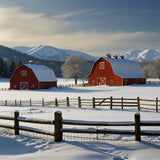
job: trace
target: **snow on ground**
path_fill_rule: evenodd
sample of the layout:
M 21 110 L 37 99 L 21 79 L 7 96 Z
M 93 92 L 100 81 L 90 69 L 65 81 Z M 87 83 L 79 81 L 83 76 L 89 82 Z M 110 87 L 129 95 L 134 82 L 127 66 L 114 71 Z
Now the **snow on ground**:
M 1 92 L 4 94 L 0 94 L 0 101 L 5 99 L 10 100 L 16 100 L 14 99 L 21 100 L 30 100 L 28 99 L 40 100 L 43 98 L 46 100 L 54 100 L 55 98 L 62 99 L 66 97 L 75 98 L 79 97 L 79 96 L 83 98 L 102 97 L 108 97 L 112 96 L 118 98 L 123 96 L 125 98 L 135 98 L 139 96 L 141 98 L 155 99 L 156 97 L 160 98 L 160 94 L 159 93 L 160 89 L 160 85 L 156 84 L 157 85 L 147 84 L 145 85 L 141 85 L 121 86 L 98 86 L 92 87 L 64 88 L 52 88 L 45 90 L 15 90 L 5 91 Z M 0 83 L 0 88 L 9 88 L 9 80 L 7 79 L 2 79 Z M 74 84 L 74 80 L 70 80 L 58 79 L 58 84 Z M 79 83 L 84 83 L 81 81 L 79 81 Z
M 0 157 L 1 159 L 10 160 L 27 160 L 31 159 L 38 160 L 49 160 L 53 159 L 66 160 L 118 160 L 144 160 L 142 159 L 149 160 L 159 160 L 159 151 L 160 147 L 156 144 L 154 144 L 146 142 L 127 142 L 123 141 L 123 142 L 118 141 L 96 142 L 81 142 L 64 141 L 60 143 L 48 142 L 38 139 L 33 139 L 22 136 L 8 136 L 4 135 L 0 137 Z
M 159 160 L 160 154 L 160 137 L 158 136 L 154 137 L 144 136 L 141 142 L 134 141 L 134 136 L 118 135 L 104 135 L 106 140 L 98 140 L 84 141 L 86 140 L 76 141 L 66 140 L 59 143 L 43 140 L 40 138 L 31 138 L 20 135 L 17 136 L 11 135 L 1 130 L 0 135 L 0 158 L 7 160 L 25 160 L 29 159 L 40 160 L 49 160 L 53 159 L 66 160 L 143 160 L 141 159 L 150 160 Z M 160 99 L 160 85 L 151 85 L 140 85 L 124 86 L 120 87 L 116 86 L 111 87 L 109 86 L 84 87 L 76 88 L 52 88 L 48 90 L 37 90 L 13 91 L 15 90 L 7 91 L 0 91 L 0 101 L 6 99 L 10 100 L 19 99 L 30 99 L 41 100 L 41 98 L 45 98 L 47 100 L 52 100 L 55 98 L 76 97 L 80 96 L 85 98 L 100 97 L 108 97 L 112 96 L 117 97 L 127 97 L 134 98 L 138 96 L 140 97 L 154 99 L 158 96 Z M 28 107 L 22 107 L 0 106 L 0 115 L 13 116 L 15 110 L 19 110 L 21 116 L 29 118 L 35 118 L 40 119 L 53 120 L 54 112 L 58 110 L 61 111 L 64 119 L 97 121 L 134 121 L 134 115 L 138 110 L 126 110 L 122 111 L 117 109 L 110 110 L 106 108 L 101 108 L 95 109 L 89 108 L 65 107 Z M 140 111 L 141 120 L 153 121 L 160 121 L 160 113 L 149 111 Z M 10 86 L 7 79 L 1 79 L 0 88 L 6 88 Z M 41 124 L 38 128 L 51 131 L 55 130 L 53 126 L 42 126 Z M 74 82 L 72 81 L 66 81 L 60 78 L 59 83 L 64 84 L 69 84 Z M 149 127 L 150 130 L 160 130 L 160 127 Z M 0 123 L 9 123 L 2 121 L 0 120 Z M 36 126 L 30 124 L 31 128 Z M 130 130 L 134 128 L 126 128 Z

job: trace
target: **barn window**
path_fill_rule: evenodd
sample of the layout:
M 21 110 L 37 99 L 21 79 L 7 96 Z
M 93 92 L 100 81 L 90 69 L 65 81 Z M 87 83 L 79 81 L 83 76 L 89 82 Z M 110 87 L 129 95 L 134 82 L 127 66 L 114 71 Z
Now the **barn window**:
M 27 76 L 27 71 L 26 70 L 22 70 L 21 73 L 22 76 Z
M 110 83 L 113 83 L 113 80 L 110 80 Z
M 95 80 L 92 80 L 92 83 L 95 83 Z
M 105 67 L 105 66 L 104 62 L 100 62 L 99 64 L 99 68 L 102 69 L 106 68 Z

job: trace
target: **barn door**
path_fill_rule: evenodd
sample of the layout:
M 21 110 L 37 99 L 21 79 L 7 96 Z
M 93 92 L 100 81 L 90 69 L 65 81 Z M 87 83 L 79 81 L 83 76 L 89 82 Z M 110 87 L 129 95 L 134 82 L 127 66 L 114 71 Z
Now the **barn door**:
M 99 77 L 97 81 L 97 84 L 100 85 L 106 85 L 106 77 Z
M 28 82 L 20 82 L 20 89 L 28 89 Z

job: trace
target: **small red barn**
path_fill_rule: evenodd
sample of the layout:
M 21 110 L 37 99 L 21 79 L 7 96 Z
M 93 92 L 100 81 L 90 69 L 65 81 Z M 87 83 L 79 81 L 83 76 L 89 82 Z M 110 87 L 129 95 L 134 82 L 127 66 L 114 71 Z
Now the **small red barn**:
M 57 80 L 55 75 L 52 69 L 49 68 L 43 65 L 31 64 L 25 64 L 16 69 L 12 76 L 10 80 L 10 89 L 20 90 L 21 89 L 47 89 L 51 87 L 57 87 Z
M 89 76 L 88 77 L 88 85 L 115 85 L 119 86 L 123 85 L 140 84 L 146 84 L 146 78 L 143 76 L 141 68 L 139 64 L 133 61 L 124 59 L 122 55 L 119 59 L 116 55 L 115 58 L 111 58 L 110 56 L 107 57 L 102 57 L 97 60 L 93 66 L 92 70 Z

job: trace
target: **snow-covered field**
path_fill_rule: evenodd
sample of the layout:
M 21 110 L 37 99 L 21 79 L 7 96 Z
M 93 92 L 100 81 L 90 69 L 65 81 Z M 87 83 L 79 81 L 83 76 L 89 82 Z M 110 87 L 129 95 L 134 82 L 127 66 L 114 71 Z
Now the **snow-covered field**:
M 57 143 L 50 141 L 46 141 L 39 138 L 31 138 L 20 135 L 16 136 L 5 133 L 4 130 L 1 130 L 0 135 L 0 158 L 7 160 L 24 160 L 28 159 L 41 160 L 49 160 L 53 159 L 66 160 L 127 160 L 143 160 L 141 159 L 150 160 L 159 160 L 160 154 L 160 137 L 151 137 L 147 136 L 143 137 L 141 142 L 134 141 L 134 136 L 130 136 L 110 135 L 106 135 L 107 140 L 103 140 L 95 141 L 97 140 L 85 141 L 83 139 L 80 141 L 74 141 L 68 140 Z M 76 97 L 81 96 L 82 98 L 103 97 L 111 97 L 109 96 L 118 97 L 125 97 L 134 98 L 138 96 L 142 98 L 146 98 L 155 99 L 157 96 L 160 100 L 160 85 L 133 85 L 131 86 L 110 87 L 108 86 L 84 87 L 76 88 L 52 88 L 48 90 L 37 90 L 31 91 L 27 90 L 23 91 L 0 91 L 0 100 L 8 99 L 9 100 L 21 100 L 19 99 L 27 100 L 31 98 L 35 100 L 40 100 L 43 98 L 47 100 L 52 100 L 55 98 L 61 99 L 67 97 Z M 119 110 L 97 109 L 87 108 L 65 107 L 22 107 L 0 106 L 0 115 L 13 116 L 14 110 L 19 110 L 20 116 L 24 116 L 30 118 L 53 120 L 53 115 L 55 111 L 60 110 L 62 113 L 64 119 L 98 121 L 134 121 L 134 115 L 138 110 L 125 110 L 123 111 Z M 152 120 L 156 121 L 160 121 L 160 113 L 149 111 L 140 111 L 141 119 L 149 121 Z M 9 84 L 7 79 L 1 79 L 0 88 L 8 88 Z M 74 81 L 67 81 L 60 78 L 58 84 L 70 84 Z M 53 127 L 42 126 L 41 129 L 53 130 Z M 160 130 L 160 127 L 150 127 L 149 129 Z

